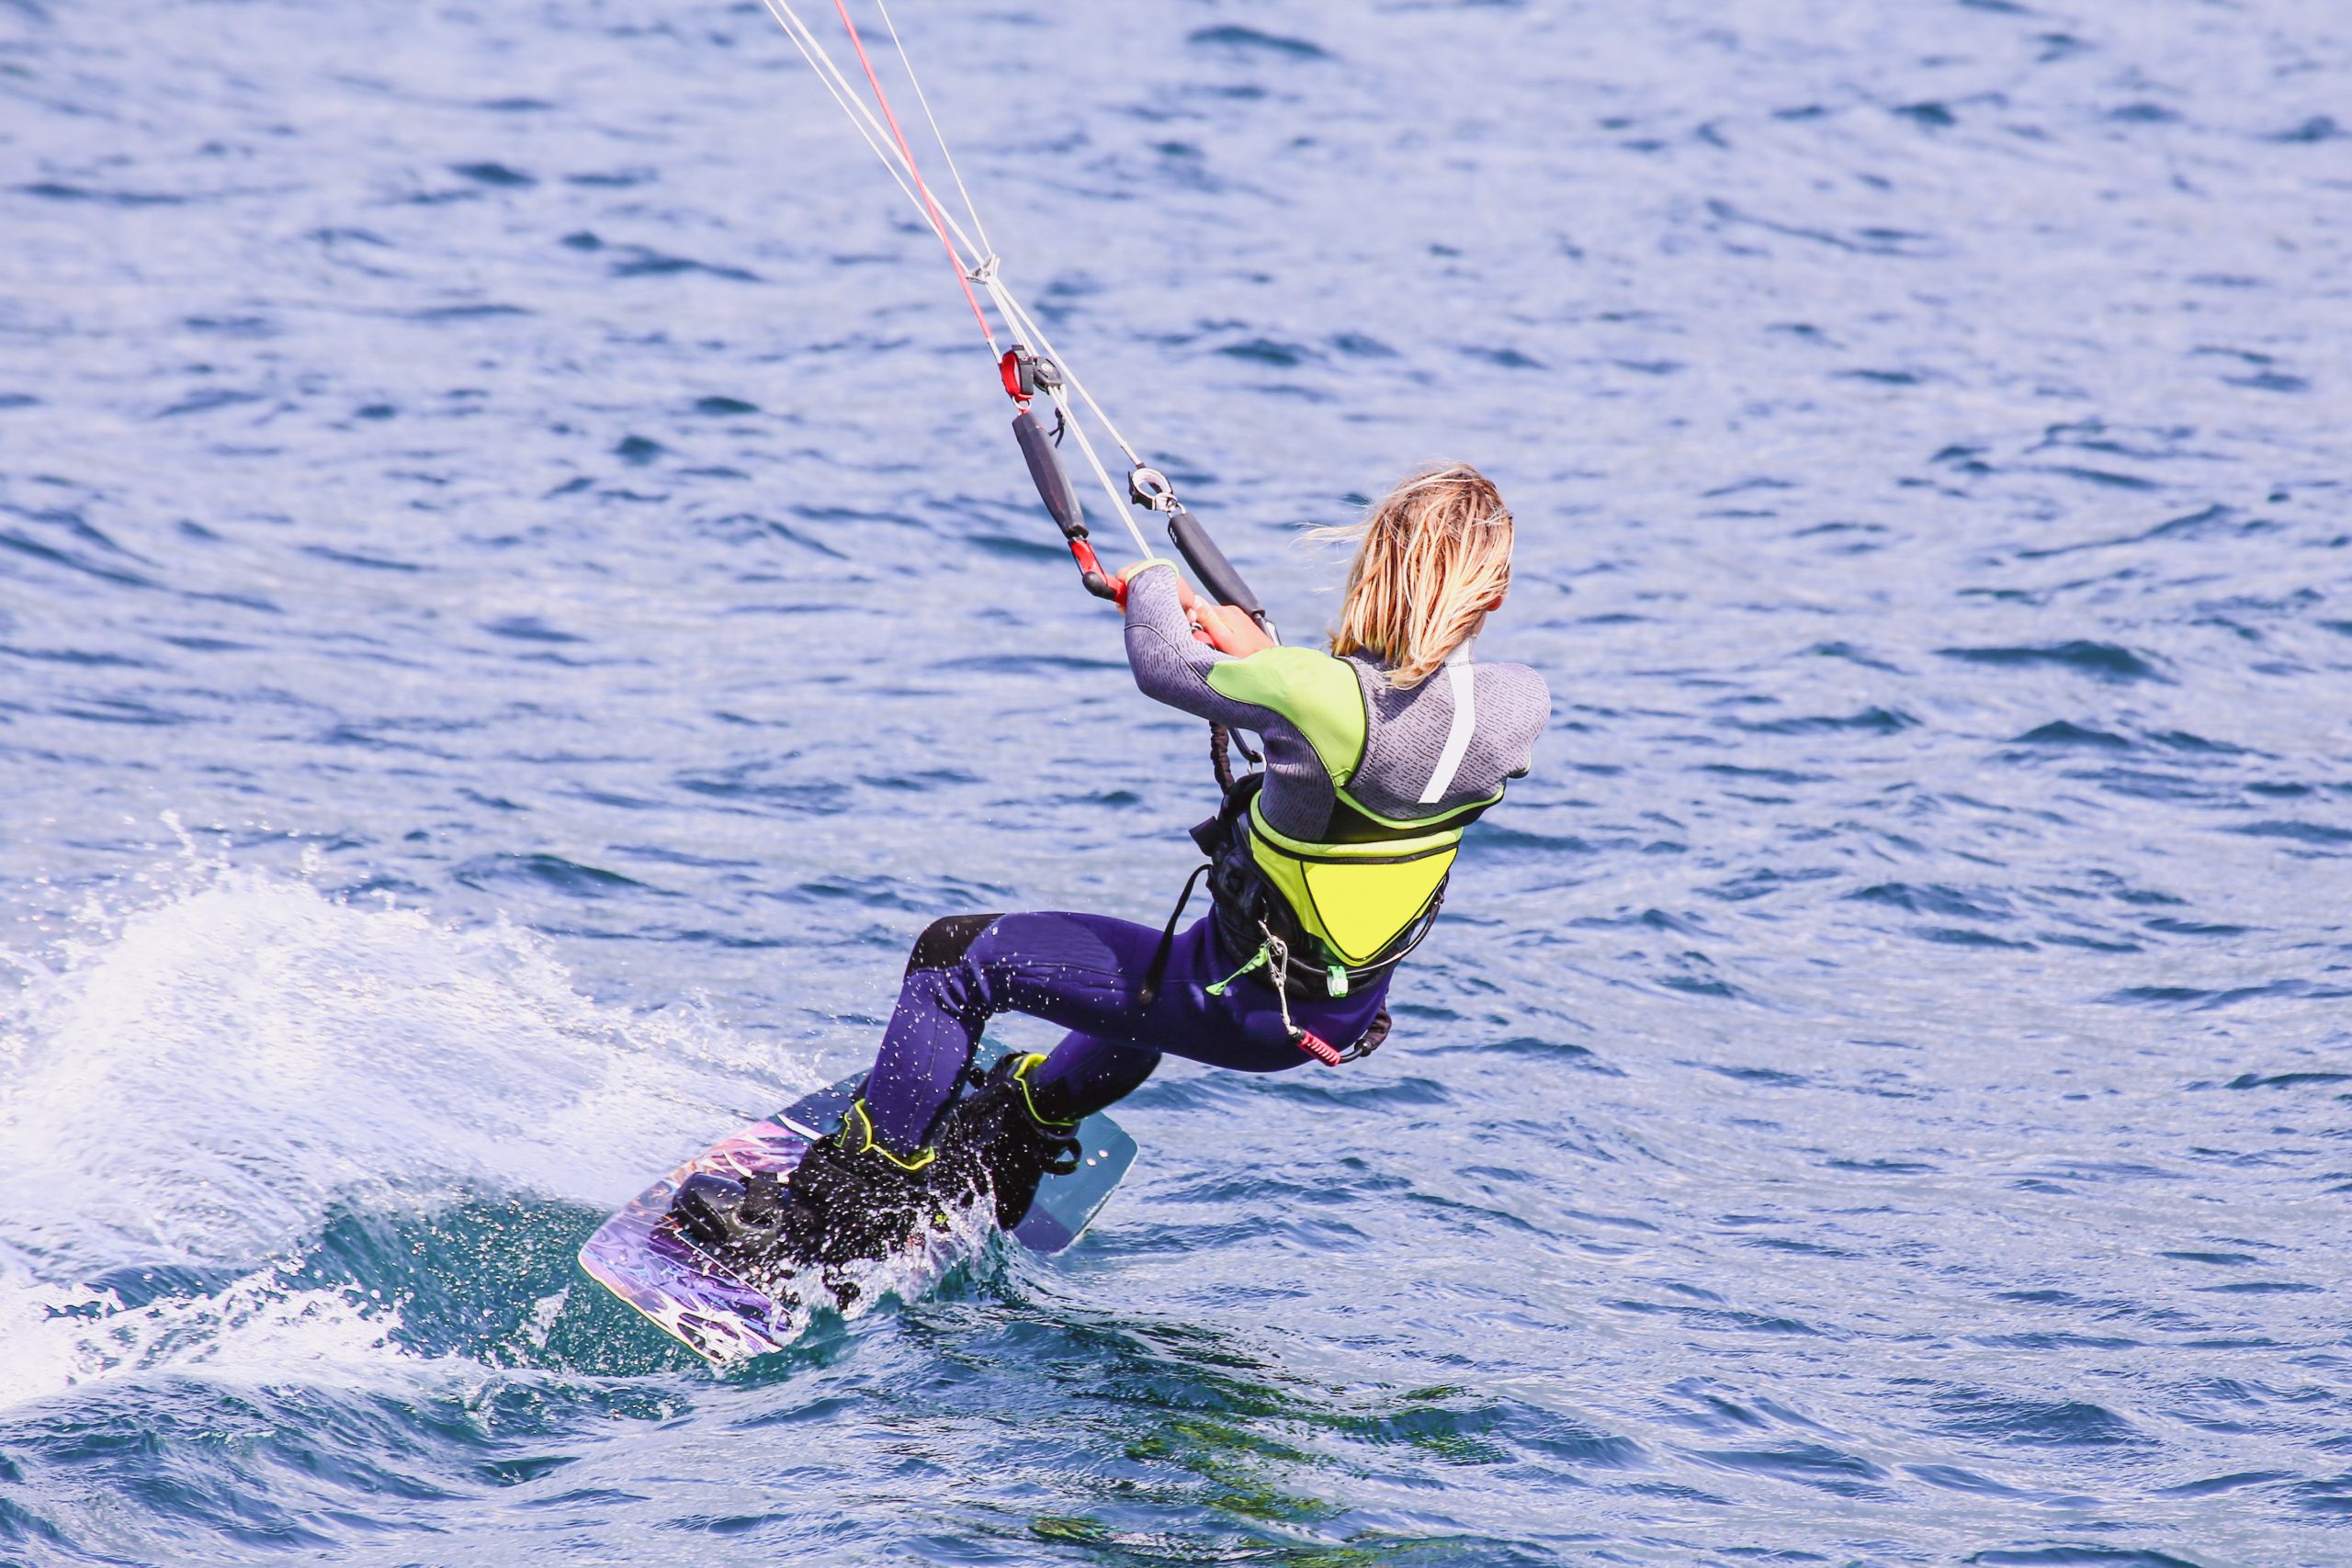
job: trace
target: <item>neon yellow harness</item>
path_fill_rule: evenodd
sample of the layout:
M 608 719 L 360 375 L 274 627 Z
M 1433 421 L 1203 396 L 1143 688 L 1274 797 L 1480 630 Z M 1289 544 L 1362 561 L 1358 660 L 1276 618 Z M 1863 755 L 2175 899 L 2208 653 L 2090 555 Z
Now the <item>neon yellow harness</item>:
M 1309 648 L 1278 647 L 1212 667 L 1205 679 L 1221 694 L 1283 713 L 1307 740 L 1332 781 L 1337 798 L 1331 842 L 1296 839 L 1270 826 L 1254 797 L 1249 808 L 1249 861 L 1286 908 L 1300 931 L 1324 947 L 1331 995 L 1345 994 L 1348 972 L 1388 963 L 1431 912 L 1442 894 L 1468 823 L 1501 797 L 1500 793 L 1417 821 L 1383 817 L 1349 794 L 1346 785 L 1363 764 L 1371 725 L 1363 691 L 1349 663 Z
M 1459 849 L 1465 825 L 1436 828 L 1380 818 L 1340 792 L 1341 796 L 1361 817 L 1392 830 L 1378 839 L 1350 843 L 1315 843 L 1280 833 L 1266 822 L 1257 801 L 1250 803 L 1250 857 L 1268 883 L 1281 895 L 1303 931 L 1321 941 L 1340 964 L 1357 968 L 1377 962 L 1427 915 L 1441 893 Z

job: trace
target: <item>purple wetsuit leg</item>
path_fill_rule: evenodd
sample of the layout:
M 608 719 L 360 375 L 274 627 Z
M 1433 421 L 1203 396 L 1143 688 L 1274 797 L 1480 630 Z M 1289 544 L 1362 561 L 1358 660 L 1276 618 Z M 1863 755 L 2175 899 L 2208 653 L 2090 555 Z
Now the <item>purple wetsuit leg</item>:
M 1078 1115 L 1102 1108 L 1142 1083 L 1163 1051 L 1217 1066 L 1253 1072 L 1283 1071 L 1311 1060 L 1288 1041 L 1277 997 L 1260 973 L 1242 977 L 1214 995 L 1208 988 L 1229 976 L 1206 918 L 1177 935 L 1157 993 L 1147 1007 L 1140 993 L 1161 932 L 1134 922 L 1082 913 L 1028 913 L 1000 916 L 949 964 L 910 970 L 865 1093 L 876 1132 L 893 1149 L 912 1150 L 927 1143 L 989 1017 L 1015 1010 L 1074 1031 L 1032 1080 L 1048 1114 Z M 1385 976 L 1346 998 L 1291 1003 L 1294 1021 L 1337 1044 L 1360 1038 L 1385 998 Z
M 1109 1106 L 1141 1087 L 1161 1062 L 1164 1053 L 1154 1047 L 1125 1043 L 1075 1030 L 1066 1035 L 1043 1065 L 1029 1075 L 1042 1109 L 1057 1120 L 1075 1120 Z

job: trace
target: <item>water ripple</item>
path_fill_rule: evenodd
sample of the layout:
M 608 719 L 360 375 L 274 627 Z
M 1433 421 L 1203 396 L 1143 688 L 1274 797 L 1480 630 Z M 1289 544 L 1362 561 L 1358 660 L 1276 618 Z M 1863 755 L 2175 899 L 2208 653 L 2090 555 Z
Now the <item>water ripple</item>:
M 1337 564 L 1303 545 L 1419 459 L 1462 455 L 1498 474 L 1521 524 L 1515 588 L 1481 649 L 1543 667 L 1556 705 L 1532 774 L 1473 837 L 1369 1062 L 1243 1079 L 1165 1063 L 1124 1112 L 1146 1156 L 1096 1234 L 1052 1264 L 996 1250 L 760 1365 L 714 1380 L 570 1270 L 585 1228 L 678 1154 L 862 1060 L 917 931 L 942 912 L 1035 905 L 1163 919 L 1213 796 L 1200 728 L 1136 706 L 1114 632 L 1033 503 L 941 258 L 758 7 L 640 14 L 0 1 L 11 149 L 0 338 L 0 1557 L 35 1562 L 615 1560 L 1549 1564 L 1763 1561 L 2166 1568 L 2337 1562 L 2348 1514 L 2340 1371 L 2352 787 L 2340 333 L 2346 36 L 2324 6 L 2053 13 L 1998 0 L 1873 8 L 1792 0 L 1681 9 L 1444 0 L 1347 6 L 938 7 L 900 20 L 1015 279 L 1074 363 L 1306 640 L 1331 616 Z

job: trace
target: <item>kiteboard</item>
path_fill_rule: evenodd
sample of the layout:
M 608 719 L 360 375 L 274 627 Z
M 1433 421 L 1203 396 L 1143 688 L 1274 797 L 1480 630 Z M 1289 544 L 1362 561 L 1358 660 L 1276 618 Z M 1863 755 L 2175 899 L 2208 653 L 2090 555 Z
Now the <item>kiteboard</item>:
M 763 1171 L 789 1172 L 810 1143 L 837 1128 L 864 1084 L 862 1073 L 818 1091 L 723 1140 L 665 1175 L 605 1222 L 582 1247 L 578 1258 L 584 1272 L 650 1322 L 716 1365 L 722 1366 L 782 1348 L 807 1327 L 811 1308 L 785 1280 L 730 1267 L 690 1239 L 670 1212 L 671 1201 L 689 1177 L 706 1171 L 742 1180 Z M 1108 1116 L 1098 1113 L 1080 1123 L 1080 1162 L 1070 1173 L 1046 1176 L 1028 1213 L 1011 1233 L 1023 1246 L 1041 1254 L 1059 1253 L 1082 1235 L 1135 1160 L 1136 1142 Z

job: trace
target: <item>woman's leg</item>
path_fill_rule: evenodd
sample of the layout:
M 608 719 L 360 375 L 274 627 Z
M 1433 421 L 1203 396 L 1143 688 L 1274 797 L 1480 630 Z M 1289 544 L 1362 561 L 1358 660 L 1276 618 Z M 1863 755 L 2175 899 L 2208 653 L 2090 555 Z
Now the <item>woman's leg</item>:
M 1006 1010 L 1026 1013 L 1077 1032 L 1032 1078 L 1036 1088 L 1076 1114 L 1098 1109 L 1144 1081 L 1161 1050 L 1237 1070 L 1266 1072 L 1298 1066 L 1310 1059 L 1291 1043 L 1276 994 L 1255 975 L 1229 983 L 1207 919 L 1179 934 L 1148 1007 L 1142 990 L 1162 932 L 1153 928 L 1102 916 L 1069 912 L 960 917 L 933 923 L 916 945 L 865 1098 L 877 1135 L 889 1148 L 910 1153 L 925 1145 L 989 1018 Z M 1385 978 L 1346 998 L 1290 1006 L 1294 1021 L 1341 1045 L 1357 1039 L 1381 1007 Z
M 925 929 L 912 948 L 903 975 L 901 990 L 865 1089 L 865 1098 L 877 1134 L 888 1147 L 910 1153 L 923 1145 L 933 1117 L 951 1099 L 978 1039 L 978 1024 L 966 1024 L 960 987 L 952 996 L 946 971 L 961 964 L 974 943 L 1001 916 L 986 914 L 944 918 Z
M 1341 1046 L 1362 1038 L 1384 1006 L 1389 980 L 1385 975 L 1348 998 L 1291 1001 L 1287 1015 L 1261 971 L 1236 978 L 1236 962 L 1219 949 L 1210 918 L 1176 935 L 1149 1015 L 1135 1035 L 1109 1037 L 1082 1030 L 1068 1034 L 1046 1062 L 1029 1075 L 1042 1112 L 1069 1121 L 1104 1109 L 1142 1086 L 1167 1053 L 1228 1069 L 1255 1072 L 1289 1070 L 1313 1059 L 1291 1042 L 1287 1026 L 1294 1023 Z
M 1045 1063 L 1029 1074 L 1040 1113 L 1061 1122 L 1075 1122 L 1114 1104 L 1142 1086 L 1162 1060 L 1163 1052 L 1151 1046 L 1124 1043 L 1082 1032 L 1069 1032 Z
M 1157 930 L 1108 917 L 1072 913 L 1020 913 L 960 917 L 935 922 L 916 944 L 865 1097 L 878 1137 L 892 1149 L 911 1152 L 928 1143 L 936 1116 L 951 1099 L 987 1020 L 1001 1011 L 1016 1010 L 1117 1043 L 1134 1043 L 1148 1021 L 1137 993 L 1161 934 Z

